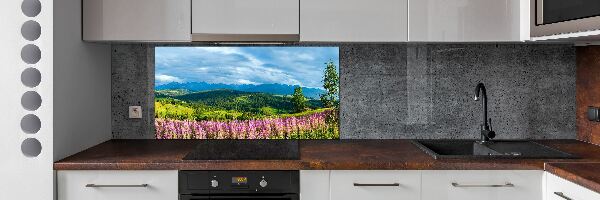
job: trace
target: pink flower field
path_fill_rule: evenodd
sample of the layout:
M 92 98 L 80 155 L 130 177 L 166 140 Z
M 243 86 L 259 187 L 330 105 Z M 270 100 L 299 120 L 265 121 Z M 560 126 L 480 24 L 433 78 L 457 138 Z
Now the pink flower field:
M 300 116 L 277 118 L 271 118 L 251 120 L 211 121 L 206 120 L 202 121 L 176 120 L 155 118 L 156 139 L 339 139 L 339 128 L 337 120 L 337 113 L 333 110 L 326 110 L 321 112 Z

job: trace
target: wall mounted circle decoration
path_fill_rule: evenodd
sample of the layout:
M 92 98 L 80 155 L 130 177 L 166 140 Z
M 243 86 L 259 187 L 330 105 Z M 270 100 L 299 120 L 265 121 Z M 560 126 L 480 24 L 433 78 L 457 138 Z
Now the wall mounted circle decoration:
M 24 140 L 21 145 L 21 150 L 24 155 L 28 157 L 37 157 L 41 152 L 42 148 L 41 144 L 37 139 L 33 138 L 28 138 Z
M 21 128 L 25 133 L 29 134 L 33 134 L 37 133 L 40 129 L 41 127 L 41 123 L 40 119 L 36 115 L 30 114 L 28 114 L 23 117 L 21 121 Z
M 39 70 L 34 68 L 28 68 L 24 70 L 21 75 L 21 81 L 23 84 L 24 85 L 31 88 L 35 87 L 39 85 L 41 81 L 41 74 Z
M 24 0 L 21 5 L 22 13 L 29 17 L 34 17 L 38 15 L 41 11 L 41 4 L 39 0 Z
M 22 95 L 21 102 L 23 108 L 29 111 L 34 111 L 38 109 L 41 105 L 42 101 L 41 97 L 37 92 L 33 91 L 27 91 Z
M 38 46 L 32 44 L 28 44 L 24 46 L 21 51 L 21 57 L 24 62 L 28 64 L 34 64 L 38 62 L 41 58 L 41 52 Z
M 31 20 L 29 20 L 24 23 L 21 28 L 21 33 L 23 37 L 27 40 L 32 41 L 36 40 L 40 37 L 41 33 L 41 27 L 39 23 L 35 21 Z

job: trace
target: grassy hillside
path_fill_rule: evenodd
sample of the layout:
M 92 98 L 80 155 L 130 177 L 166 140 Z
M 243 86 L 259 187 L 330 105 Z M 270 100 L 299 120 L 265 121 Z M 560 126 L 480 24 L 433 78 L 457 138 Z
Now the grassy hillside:
M 179 90 L 160 90 L 155 92 L 156 96 L 155 105 L 155 114 L 157 118 L 164 118 L 184 120 L 240 120 L 266 118 L 292 114 L 294 107 L 289 96 L 275 95 L 263 93 L 246 92 L 222 89 L 190 93 L 186 90 L 177 89 Z M 321 102 L 316 100 L 308 100 L 310 110 L 322 108 Z
M 260 85 L 246 84 L 239 85 L 233 84 L 214 84 L 203 82 L 193 82 L 181 83 L 173 82 L 167 84 L 159 85 L 154 88 L 161 91 L 182 90 L 193 92 L 208 91 L 212 90 L 223 89 L 239 91 L 250 92 L 265 93 L 277 95 L 292 95 L 295 87 L 295 85 L 276 84 L 258 84 Z M 324 89 L 314 88 L 302 87 L 305 97 L 312 99 L 319 99 L 321 94 L 325 93 Z
M 221 108 L 227 110 L 234 110 L 244 112 L 258 112 L 258 108 L 268 107 L 276 109 L 280 112 L 291 112 L 293 108 L 293 104 L 286 97 L 270 95 L 271 94 L 245 92 L 230 90 L 214 90 L 210 91 L 206 91 L 188 94 L 174 97 L 176 99 L 188 102 L 195 102 L 202 103 L 206 105 Z

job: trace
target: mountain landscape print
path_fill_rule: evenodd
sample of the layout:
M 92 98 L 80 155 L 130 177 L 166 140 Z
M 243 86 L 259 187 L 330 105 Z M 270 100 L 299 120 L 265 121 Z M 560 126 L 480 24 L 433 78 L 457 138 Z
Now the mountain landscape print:
M 339 139 L 339 49 L 335 47 L 249 47 L 155 47 L 155 126 L 157 139 Z

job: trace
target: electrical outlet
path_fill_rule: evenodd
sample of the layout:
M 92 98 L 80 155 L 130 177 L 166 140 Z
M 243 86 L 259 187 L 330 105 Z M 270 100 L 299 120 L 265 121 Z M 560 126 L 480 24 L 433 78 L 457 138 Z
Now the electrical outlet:
M 129 106 L 129 118 L 138 118 L 136 119 L 142 118 L 142 110 L 141 106 Z

